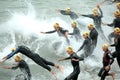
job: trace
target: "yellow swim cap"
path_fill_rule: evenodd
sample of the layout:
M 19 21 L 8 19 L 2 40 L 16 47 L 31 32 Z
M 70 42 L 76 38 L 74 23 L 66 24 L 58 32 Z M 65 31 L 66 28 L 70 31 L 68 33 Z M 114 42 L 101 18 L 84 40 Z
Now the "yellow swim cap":
M 89 32 L 85 32 L 84 31 L 83 36 L 88 37 L 89 36 Z
M 66 51 L 73 51 L 73 48 L 70 46 L 69 45 L 66 49 Z
M 120 33 L 120 28 L 116 27 L 115 29 L 114 27 L 114 32 L 119 33 Z
M 70 12 L 72 10 L 69 8 L 70 7 L 66 8 L 66 12 Z
M 74 21 L 71 23 L 72 27 L 76 27 L 77 23 Z
M 89 27 L 90 29 L 94 28 L 94 24 L 93 23 L 89 23 L 88 25 L 88 29 Z
M 120 16 L 120 10 L 119 12 L 118 10 L 114 12 L 115 17 L 116 16 Z
M 103 43 L 102 48 L 108 49 L 109 45 L 108 44 L 104 44 Z
M 16 50 L 16 48 L 12 48 L 11 50 L 12 52 Z
M 74 21 L 70 24 L 75 24 L 76 25 L 77 24 L 76 21 Z
M 22 59 L 20 55 L 21 54 L 16 54 L 14 58 L 16 62 L 20 62 Z
M 97 11 L 98 13 L 98 8 L 96 7 L 95 8 L 94 7 L 92 11 L 94 11 L 92 12 Z
M 59 23 L 55 23 L 54 26 L 55 29 L 59 28 Z
M 116 3 L 117 8 L 119 5 L 120 7 L 120 2 Z

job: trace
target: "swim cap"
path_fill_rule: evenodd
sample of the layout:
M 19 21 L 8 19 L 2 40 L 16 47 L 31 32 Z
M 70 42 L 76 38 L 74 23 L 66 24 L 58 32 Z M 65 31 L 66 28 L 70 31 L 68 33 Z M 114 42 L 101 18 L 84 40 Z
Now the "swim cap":
M 104 44 L 103 43 L 102 48 L 104 48 L 108 49 L 109 45 L 108 44 Z
M 115 29 L 114 27 L 114 32 L 119 33 L 120 33 L 120 28 L 116 27 Z
M 116 16 L 120 16 L 120 10 L 119 12 L 118 10 L 114 12 L 115 17 Z
M 73 51 L 73 48 L 70 46 L 69 45 L 66 49 L 66 51 Z
M 116 3 L 117 8 L 119 5 L 120 7 L 120 2 Z
M 11 50 L 12 52 L 16 50 L 16 48 L 12 48 Z
M 54 26 L 55 29 L 59 28 L 59 23 L 55 23 Z
M 83 36 L 88 37 L 89 36 L 89 32 L 85 32 L 84 31 Z
M 69 8 L 70 7 L 66 8 L 66 12 L 70 12 L 72 10 Z
M 93 23 L 89 23 L 88 25 L 88 29 L 89 27 L 90 29 L 94 28 L 94 24 Z
M 20 60 L 22 59 L 20 55 L 21 54 L 16 54 L 14 58 L 16 62 L 22 61 Z

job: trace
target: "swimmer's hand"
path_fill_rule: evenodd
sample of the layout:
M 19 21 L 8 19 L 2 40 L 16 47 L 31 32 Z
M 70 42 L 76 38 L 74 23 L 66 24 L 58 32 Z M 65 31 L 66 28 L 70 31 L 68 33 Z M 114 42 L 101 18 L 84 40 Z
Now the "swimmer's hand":
M 1 62 L 0 63 L 4 63 L 7 59 L 7 56 L 6 56 L 4 57 L 3 57 Z
M 49 71 L 55 76 L 56 80 L 58 79 L 57 76 L 57 75 L 53 70 Z
M 39 33 L 45 34 L 45 32 L 41 32 Z
M 60 59 L 57 61 L 64 61 L 64 59 Z
M 2 66 L 3 69 L 11 69 L 11 67 L 7 66 Z
M 105 26 L 107 26 L 107 23 L 101 23 Z
M 54 11 L 59 12 L 62 10 L 58 9 Z

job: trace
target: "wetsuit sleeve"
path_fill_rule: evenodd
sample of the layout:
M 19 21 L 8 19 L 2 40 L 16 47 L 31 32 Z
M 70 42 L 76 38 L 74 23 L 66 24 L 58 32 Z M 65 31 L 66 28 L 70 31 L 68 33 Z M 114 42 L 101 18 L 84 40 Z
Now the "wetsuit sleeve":
M 67 60 L 72 58 L 70 57 L 66 57 L 68 58 L 64 58 L 64 60 Z
M 114 20 L 111 24 L 107 24 L 108 26 L 113 27 L 114 26 L 116 21 L 115 22 L 115 18 Z
M 80 15 L 86 17 L 93 18 L 93 15 L 91 14 L 87 15 Z
M 13 52 L 11 52 L 11 53 L 7 55 L 7 59 L 11 58 L 13 56 L 19 52 L 19 48 L 18 48 Z
M 69 33 L 69 35 L 74 35 L 74 33 Z
M 117 45 L 116 44 L 112 44 L 109 46 L 113 47 Z
M 48 34 L 56 32 L 56 30 L 51 31 L 46 32 L 44 33 Z
M 78 56 L 77 55 L 76 53 L 71 57 L 77 60 L 75 61 L 83 61 L 84 59 Z
M 17 65 L 11 68 L 12 69 L 14 70 L 18 68 L 19 66 L 19 64 L 17 64 Z
M 60 10 L 60 13 L 64 15 L 68 15 L 65 10 Z
M 85 58 L 79 57 L 79 61 L 83 61 L 84 59 Z
M 103 17 L 103 13 L 100 7 L 99 8 L 99 12 L 100 10 L 101 17 Z
M 82 50 L 85 45 L 86 45 L 87 41 L 85 40 L 82 45 L 78 50 L 77 52 L 81 50 L 81 48 Z
M 114 61 L 114 60 L 113 56 L 109 53 L 108 55 L 111 60 L 110 61 L 110 66 Z
M 118 43 L 119 42 L 114 42 L 116 43 L 109 45 L 112 47 L 116 46 Z
M 74 29 L 73 33 L 69 33 L 69 35 L 73 35 L 78 33 L 80 31 L 78 29 Z

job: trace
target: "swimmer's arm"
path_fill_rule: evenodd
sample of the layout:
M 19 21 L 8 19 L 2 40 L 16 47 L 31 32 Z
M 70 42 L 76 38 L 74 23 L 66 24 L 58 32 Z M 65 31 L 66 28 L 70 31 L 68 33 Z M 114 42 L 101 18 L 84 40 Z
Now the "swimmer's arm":
M 17 65 L 15 66 L 11 66 L 13 67 L 7 66 L 2 66 L 2 68 L 7 69 L 13 69 L 14 70 L 18 68 L 20 66 Z
M 86 15 L 82 14 L 84 15 L 80 15 L 86 17 L 93 18 L 93 15 L 92 14 Z
M 69 35 L 74 35 L 74 33 L 69 33 Z
M 17 65 L 12 67 L 10 68 L 14 70 L 15 70 L 20 66 Z
M 114 58 L 113 57 L 110 52 L 108 55 L 110 59 L 110 65 L 114 62 Z
M 116 46 L 117 45 L 117 41 L 116 43 L 109 45 L 112 47 Z
M 60 10 L 60 13 L 64 15 L 68 15 L 65 10 Z
M 79 61 L 83 61 L 84 59 L 85 58 L 79 57 Z
M 71 57 L 67 57 L 67 58 L 60 59 L 57 61 L 62 61 L 66 60 L 71 59 Z
M 83 48 L 86 44 L 86 40 L 85 40 L 80 48 L 79 48 L 77 52 L 79 52 L 82 48 L 83 50 Z
M 78 29 L 74 29 L 73 33 L 69 33 L 69 35 L 73 35 L 79 33 L 79 30 Z
M 107 26 L 112 27 L 113 27 L 116 21 L 115 22 L 115 18 L 114 21 L 112 23 L 108 24 L 107 25 Z
M 18 53 L 19 49 L 18 47 L 14 52 L 11 52 L 8 56 L 7 54 L 7 59 L 11 58 L 13 56 Z
M 51 31 L 45 32 L 45 34 L 48 34 L 56 32 L 56 30 Z
M 100 12 L 101 16 L 102 17 L 103 17 L 103 13 L 100 7 L 100 5 L 98 8 Z
M 18 48 L 13 52 L 12 52 L 6 56 L 2 58 L 2 63 L 6 61 L 6 60 L 11 58 L 13 56 L 19 52 L 19 48 Z

